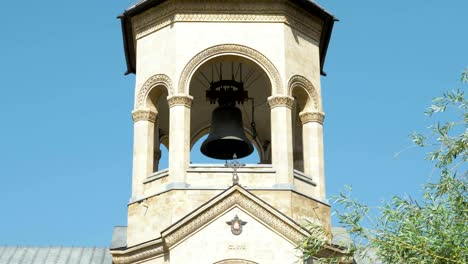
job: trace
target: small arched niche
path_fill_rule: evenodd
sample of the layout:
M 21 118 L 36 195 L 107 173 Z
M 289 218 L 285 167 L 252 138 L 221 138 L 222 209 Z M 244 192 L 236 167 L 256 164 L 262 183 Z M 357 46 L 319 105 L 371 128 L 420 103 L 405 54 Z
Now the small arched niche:
M 318 104 L 317 100 L 318 96 L 315 90 L 312 85 L 308 80 L 301 76 L 293 76 L 290 81 L 289 86 L 290 95 L 295 98 L 295 102 L 292 111 L 292 131 L 294 136 L 293 139 L 293 151 L 294 169 L 299 171 L 304 172 L 303 137 L 303 132 L 302 123 L 300 117 L 300 113 L 305 112 L 318 112 Z
M 246 136 L 254 146 L 254 152 L 243 161 L 253 163 L 271 164 L 270 144 L 271 140 L 270 109 L 267 102 L 267 98 L 272 94 L 271 84 L 270 80 L 264 70 L 254 62 L 244 57 L 231 55 L 223 55 L 211 59 L 200 65 L 194 73 L 190 81 L 190 94 L 193 98 L 191 110 L 191 162 L 196 163 L 200 161 L 208 161 L 215 164 L 224 163 L 224 160 L 208 159 L 198 156 L 203 155 L 200 151 L 200 145 L 206 137 L 210 130 L 213 110 L 218 106 L 217 102 L 210 101 L 207 97 L 206 93 L 212 83 L 221 80 L 233 80 L 244 83 L 244 89 L 248 94 L 248 99 L 241 103 L 235 106 L 241 110 L 244 131 Z M 257 154 L 258 159 L 254 158 Z
M 167 162 L 168 157 L 169 139 L 168 141 L 169 131 L 169 109 L 167 101 L 168 92 L 170 88 L 162 84 L 158 84 L 150 88 L 147 94 L 145 102 L 144 108 L 150 109 L 158 114 L 158 119 L 155 124 L 154 129 L 154 139 L 153 172 L 159 171 L 168 167 Z M 161 147 L 162 144 L 165 147 Z M 164 162 L 159 162 L 162 160 Z

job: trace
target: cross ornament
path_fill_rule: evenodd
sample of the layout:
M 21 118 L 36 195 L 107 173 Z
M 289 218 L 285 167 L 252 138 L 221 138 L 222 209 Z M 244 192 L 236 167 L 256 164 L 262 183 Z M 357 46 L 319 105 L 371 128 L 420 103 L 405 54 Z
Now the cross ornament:
M 239 184 L 239 177 L 237 173 L 237 169 L 241 167 L 245 166 L 245 164 L 239 163 L 237 160 L 237 156 L 234 152 L 233 159 L 231 162 L 228 163 L 226 160 L 225 167 L 232 168 L 233 170 L 233 178 L 232 176 L 233 185 L 235 185 Z

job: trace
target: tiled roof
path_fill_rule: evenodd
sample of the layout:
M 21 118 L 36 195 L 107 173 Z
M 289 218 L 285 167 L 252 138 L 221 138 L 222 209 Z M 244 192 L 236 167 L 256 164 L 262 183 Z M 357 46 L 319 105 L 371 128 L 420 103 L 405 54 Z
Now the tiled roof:
M 0 264 L 112 264 L 112 259 L 108 248 L 76 247 L 32 247 L 10 246 L 0 246 Z

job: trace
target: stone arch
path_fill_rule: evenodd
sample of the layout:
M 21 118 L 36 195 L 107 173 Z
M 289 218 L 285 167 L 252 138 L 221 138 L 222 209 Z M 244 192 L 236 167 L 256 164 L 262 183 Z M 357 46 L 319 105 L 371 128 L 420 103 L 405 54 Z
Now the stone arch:
M 142 109 L 146 107 L 147 105 L 147 100 L 148 96 L 153 88 L 159 86 L 161 86 L 165 88 L 168 95 L 172 95 L 172 92 L 173 88 L 171 79 L 166 75 L 164 74 L 158 74 L 151 76 L 143 85 L 140 89 L 137 95 L 135 109 Z
M 321 111 L 322 108 L 321 101 L 319 94 L 311 82 L 306 78 L 302 76 L 298 75 L 293 75 L 290 79 L 288 83 L 288 94 L 289 96 L 293 96 L 293 92 L 294 88 L 301 88 L 305 90 L 309 96 L 313 109 L 308 109 L 311 111 Z
M 216 264 L 258 264 L 258 263 L 251 261 L 240 259 L 228 259 L 220 261 L 213 263 Z
M 192 58 L 185 67 L 181 75 L 178 88 L 178 93 L 184 94 L 189 94 L 189 86 L 191 78 L 198 68 L 200 66 L 205 62 L 215 57 L 226 55 L 235 55 L 249 59 L 258 64 L 266 73 L 270 80 L 272 88 L 272 95 L 284 93 L 281 83 L 281 78 L 279 72 L 270 60 L 265 56 L 256 50 L 253 49 L 246 46 L 234 44 L 223 44 L 211 47 L 204 50 L 199 53 Z
M 156 74 L 147 79 L 138 92 L 136 96 L 135 107 L 135 111 L 147 111 L 153 113 L 156 117 L 156 122 L 154 122 L 154 129 L 151 135 L 154 141 L 153 146 L 150 147 L 153 153 L 151 154 L 153 165 L 153 172 L 159 171 L 159 162 L 161 157 L 160 144 L 164 144 L 167 149 L 169 149 L 168 142 L 168 135 L 164 132 L 168 130 L 168 115 L 169 109 L 167 103 L 166 97 L 172 95 L 172 81 L 167 75 L 161 74 Z M 165 100 L 159 100 L 163 98 Z

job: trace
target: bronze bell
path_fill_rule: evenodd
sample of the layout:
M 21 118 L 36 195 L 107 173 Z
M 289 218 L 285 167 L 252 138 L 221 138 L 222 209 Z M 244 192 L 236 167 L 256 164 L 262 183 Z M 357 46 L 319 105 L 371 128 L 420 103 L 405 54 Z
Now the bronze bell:
M 203 143 L 201 147 L 201 152 L 207 156 L 216 159 L 228 160 L 233 159 L 234 154 L 236 154 L 237 158 L 242 158 L 251 154 L 254 149 L 252 144 L 245 135 L 243 127 L 241 110 L 234 106 L 225 105 L 223 106 L 219 106 L 212 112 L 212 121 L 209 135 Z

